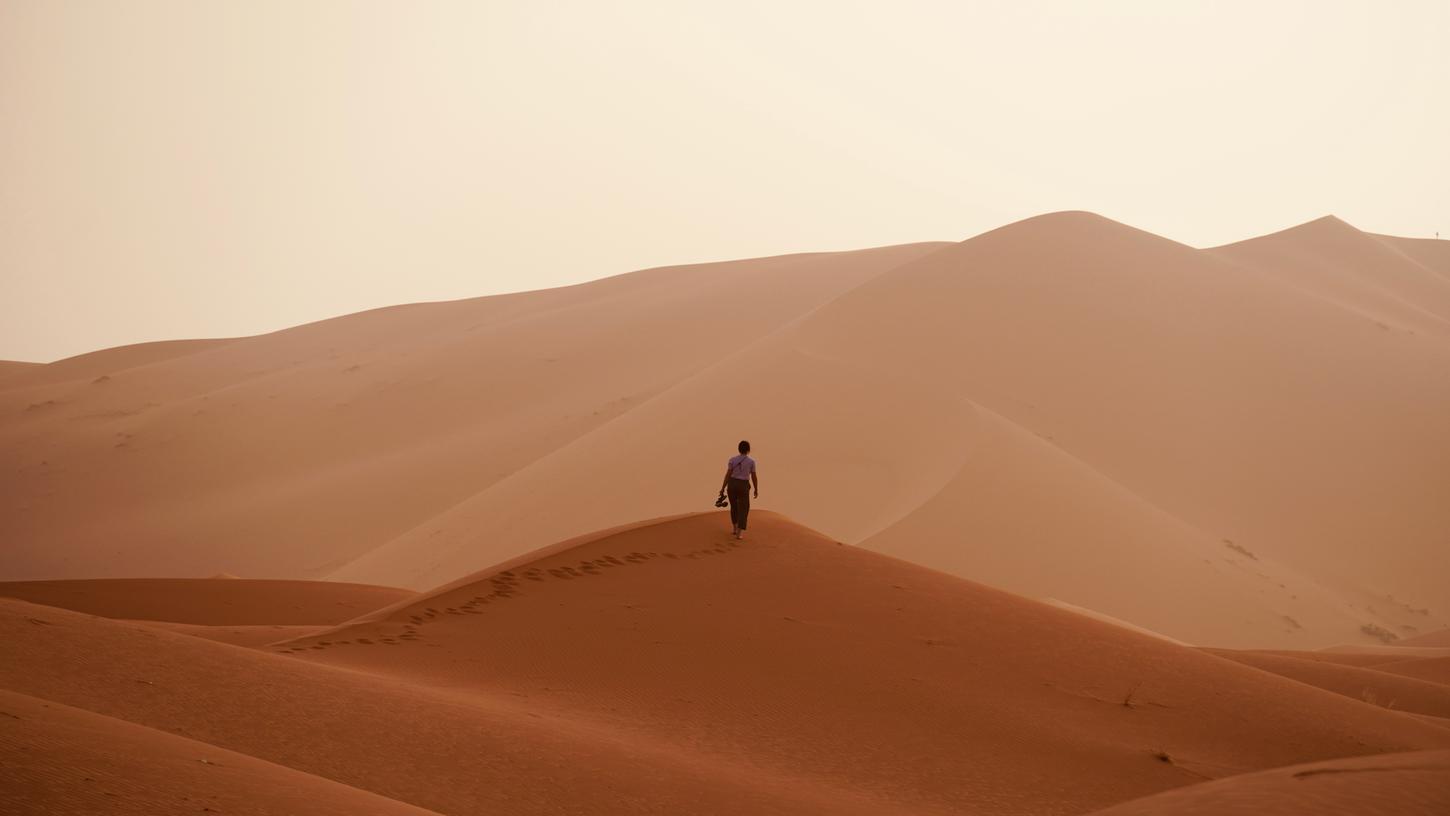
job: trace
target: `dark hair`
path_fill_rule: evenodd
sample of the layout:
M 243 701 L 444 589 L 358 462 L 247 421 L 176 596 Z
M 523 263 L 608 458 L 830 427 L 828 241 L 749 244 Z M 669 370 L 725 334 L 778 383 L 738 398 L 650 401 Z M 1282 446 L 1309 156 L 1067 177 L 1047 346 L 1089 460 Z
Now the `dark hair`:
M 738 450 L 740 454 L 748 454 L 751 448 L 750 443 L 745 440 L 741 440 L 738 445 Z

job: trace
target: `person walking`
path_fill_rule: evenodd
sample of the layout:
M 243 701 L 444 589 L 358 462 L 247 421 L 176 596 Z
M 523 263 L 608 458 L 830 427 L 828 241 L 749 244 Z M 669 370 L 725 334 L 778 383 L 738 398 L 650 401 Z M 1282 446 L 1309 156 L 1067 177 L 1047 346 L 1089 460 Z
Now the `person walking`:
M 738 540 L 742 539 L 746 529 L 750 503 L 752 482 L 754 487 L 754 497 L 758 499 L 758 479 L 755 460 L 748 455 L 751 449 L 749 441 L 741 440 L 738 445 L 738 454 L 728 460 L 725 474 L 720 493 L 722 498 L 728 494 L 729 505 L 734 537 Z

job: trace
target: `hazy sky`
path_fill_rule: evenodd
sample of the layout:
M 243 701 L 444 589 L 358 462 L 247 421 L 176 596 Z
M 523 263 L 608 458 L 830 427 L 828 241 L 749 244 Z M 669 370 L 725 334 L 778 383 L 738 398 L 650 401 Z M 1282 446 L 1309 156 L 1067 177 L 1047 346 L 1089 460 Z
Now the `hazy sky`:
M 1450 228 L 1450 2 L 877 2 L 287 2 L 0 0 L 0 358 L 46 361 L 107 346 L 153 339 L 250 334 L 375 306 L 547 287 L 656 265 L 927 240 L 956 240 L 1046 210 L 1087 209 L 1196 246 L 1228 242 L 1333 213 L 1366 230 L 1424 237 Z

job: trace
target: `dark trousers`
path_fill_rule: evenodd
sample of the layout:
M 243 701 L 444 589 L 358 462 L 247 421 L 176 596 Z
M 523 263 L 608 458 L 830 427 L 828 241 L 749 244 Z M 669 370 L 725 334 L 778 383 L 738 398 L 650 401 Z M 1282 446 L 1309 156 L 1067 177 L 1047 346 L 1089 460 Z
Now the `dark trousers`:
M 748 480 L 732 478 L 728 479 L 727 490 L 732 524 L 742 530 L 746 529 L 750 502 L 750 484 Z

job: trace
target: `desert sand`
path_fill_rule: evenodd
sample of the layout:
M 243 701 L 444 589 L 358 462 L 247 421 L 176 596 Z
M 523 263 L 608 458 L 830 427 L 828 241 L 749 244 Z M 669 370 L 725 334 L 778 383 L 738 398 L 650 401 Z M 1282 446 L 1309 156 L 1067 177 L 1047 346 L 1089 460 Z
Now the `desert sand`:
M 1359 816 L 1363 814 L 1435 814 L 1450 810 L 1450 751 L 1427 751 L 1328 761 L 1262 772 L 1173 791 L 1098 811 L 1094 816 L 1296 816 L 1307 813 L 1319 816 Z
M 394 588 L 330 582 L 206 579 L 101 579 L 0 583 L 0 596 L 107 617 L 217 626 L 232 625 L 337 624 L 392 603 L 412 597 L 417 593 Z
M 0 811 L 13 814 L 121 813 L 125 814 L 202 813 L 329 815 L 424 816 L 431 812 L 211 745 L 56 703 L 0 690 L 0 716 L 7 720 L 0 736 Z
M 240 753 L 260 761 L 247 775 L 304 772 L 330 804 L 364 792 L 435 812 L 626 813 L 680 809 L 698 813 L 1079 813 L 1206 780 L 1339 757 L 1450 748 L 1450 729 L 1426 718 L 1343 695 L 837 541 L 763 510 L 743 543 L 730 538 L 717 512 L 633 524 L 565 541 L 317 633 L 255 649 L 219 643 L 137 621 L 118 621 L 19 600 L 0 600 L 0 687 L 30 700 L 9 727 L 17 740 L 74 745 L 47 778 L 99 777 L 94 754 L 113 731 L 174 754 L 183 738 L 231 753 L 198 755 L 227 766 Z M 178 780 L 166 795 L 205 791 L 224 797 L 263 781 L 229 778 L 220 786 Z M 28 723 L 39 700 L 57 707 L 38 724 Z M 10 791 L 35 786 L 29 777 L 4 780 Z M 204 600 L 176 592 L 182 613 Z M 117 790 L 150 803 L 162 793 Z
M 0 805 L 8 812 L 972 814 L 1440 812 L 1450 746 L 1450 507 L 1441 490 L 1450 428 L 1450 259 L 1445 243 L 1368 234 L 1332 217 L 1222 247 L 1196 249 L 1084 212 L 1035 217 L 969 239 L 645 270 L 568 288 L 371 310 L 254 337 L 140 343 L 44 364 L 0 363 Z M 744 542 L 731 539 L 723 511 L 705 511 L 739 437 L 753 440 L 764 489 Z
M 1402 640 L 1399 645 L 1409 647 L 1450 648 L 1450 629 L 1442 629 Z

